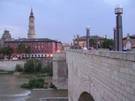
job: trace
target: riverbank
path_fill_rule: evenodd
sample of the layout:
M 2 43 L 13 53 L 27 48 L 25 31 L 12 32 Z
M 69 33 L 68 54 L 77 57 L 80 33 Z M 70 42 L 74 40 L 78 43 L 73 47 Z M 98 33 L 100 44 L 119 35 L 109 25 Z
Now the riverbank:
M 68 94 L 67 90 L 61 90 L 45 89 L 38 89 L 28 90 L 20 88 L 20 87 L 23 83 L 28 82 L 28 78 L 23 78 L 22 76 L 18 76 L 11 74 L 1 74 L 0 77 L 0 101 L 40 101 L 40 99 L 53 98 L 62 97 L 66 98 L 65 97 L 67 98 Z

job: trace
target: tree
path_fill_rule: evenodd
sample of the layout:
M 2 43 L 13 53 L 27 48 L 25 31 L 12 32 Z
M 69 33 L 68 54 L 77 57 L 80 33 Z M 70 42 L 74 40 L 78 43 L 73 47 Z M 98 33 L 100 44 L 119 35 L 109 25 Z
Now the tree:
M 31 59 L 27 61 L 24 65 L 24 72 L 29 73 L 39 73 L 40 72 L 42 68 L 42 64 L 39 60 L 35 59 Z
M 25 53 L 29 54 L 30 52 L 31 54 L 31 46 L 30 48 L 29 46 L 25 48 Z
M 113 47 L 113 40 L 111 39 L 104 39 L 103 43 L 102 44 L 102 48 L 112 49 Z
M 97 43 L 96 39 L 90 39 L 89 42 L 91 47 L 92 47 L 96 48 L 97 44 Z
M 18 53 L 25 53 L 26 45 L 22 43 L 18 45 L 17 50 Z
M 42 72 L 47 74 L 49 76 L 53 76 L 53 68 L 52 63 L 53 62 L 49 63 L 43 66 L 45 67 L 42 68 Z
M 12 53 L 13 53 L 13 49 L 10 47 L 4 47 L 1 49 L 1 53 L 5 56 L 9 56 L 7 57 L 10 58 Z
M 19 44 L 17 48 L 17 52 L 20 54 L 24 53 L 29 54 L 31 53 L 31 47 L 26 45 L 22 43 L 20 44 Z

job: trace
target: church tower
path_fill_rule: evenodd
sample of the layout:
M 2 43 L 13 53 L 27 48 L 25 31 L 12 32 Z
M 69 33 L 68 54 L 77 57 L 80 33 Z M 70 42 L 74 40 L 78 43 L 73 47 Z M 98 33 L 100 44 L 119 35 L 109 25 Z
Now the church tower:
M 30 13 L 29 20 L 29 24 L 28 35 L 28 39 L 36 38 L 34 37 L 36 36 L 35 29 L 35 19 L 34 14 L 32 8 Z

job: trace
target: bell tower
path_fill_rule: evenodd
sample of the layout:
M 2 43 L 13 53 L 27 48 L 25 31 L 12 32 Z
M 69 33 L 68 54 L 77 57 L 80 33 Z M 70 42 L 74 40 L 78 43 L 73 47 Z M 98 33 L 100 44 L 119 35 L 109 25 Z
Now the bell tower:
M 35 19 L 33 11 L 33 10 L 32 8 L 30 14 L 29 18 L 29 22 L 28 35 L 28 39 L 36 38 L 34 37 L 36 36 L 35 29 Z

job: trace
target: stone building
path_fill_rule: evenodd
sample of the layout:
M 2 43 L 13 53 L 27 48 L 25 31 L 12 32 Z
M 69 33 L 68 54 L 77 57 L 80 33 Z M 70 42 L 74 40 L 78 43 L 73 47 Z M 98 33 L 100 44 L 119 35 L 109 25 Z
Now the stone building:
M 128 35 L 128 36 L 123 38 L 123 46 L 124 50 L 128 50 L 135 49 L 135 35 Z
M 12 40 L 12 38 L 10 32 L 7 30 L 5 30 L 2 36 L 1 40 L 7 41 Z
M 80 46 L 82 48 L 86 47 L 87 42 L 88 38 L 89 40 L 89 47 L 92 48 L 90 47 L 97 48 L 99 45 L 100 47 L 103 42 L 105 38 L 98 36 L 89 36 L 89 38 L 88 37 L 86 36 L 81 36 L 81 37 L 73 39 L 74 46 L 75 45 L 79 44 L 77 45 Z M 88 47 L 88 46 L 87 45 L 87 47 Z
M 3 47 L 4 46 L 4 42 L 7 41 L 13 40 L 12 39 L 10 32 L 7 30 L 5 30 L 0 40 L 0 47 Z

